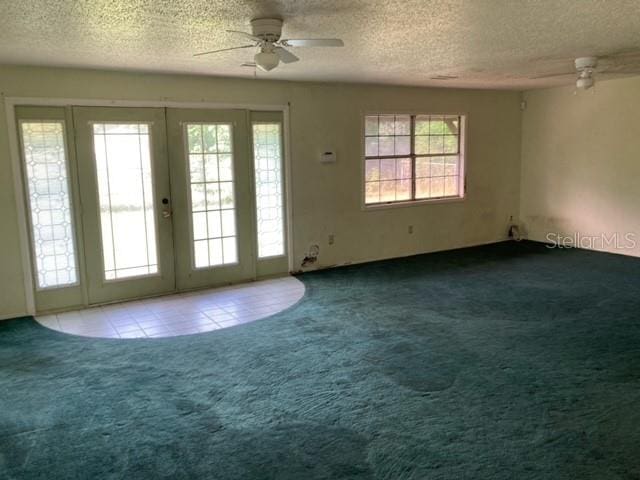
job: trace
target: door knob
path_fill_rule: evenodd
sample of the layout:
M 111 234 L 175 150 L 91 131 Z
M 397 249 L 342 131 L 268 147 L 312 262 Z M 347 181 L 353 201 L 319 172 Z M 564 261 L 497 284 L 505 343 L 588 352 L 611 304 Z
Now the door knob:
M 166 218 L 170 218 L 172 216 L 172 212 L 170 207 L 168 206 L 169 204 L 169 199 L 165 197 L 161 201 L 164 206 L 165 204 L 165 208 L 162 211 L 162 217 L 166 219 Z

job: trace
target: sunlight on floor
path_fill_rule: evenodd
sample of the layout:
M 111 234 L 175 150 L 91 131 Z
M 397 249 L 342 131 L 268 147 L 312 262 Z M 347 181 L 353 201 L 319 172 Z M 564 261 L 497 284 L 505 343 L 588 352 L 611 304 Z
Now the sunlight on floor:
M 206 332 L 251 322 L 267 317 L 286 309 L 298 302 L 304 294 L 305 290 L 304 284 L 293 277 L 284 277 L 221 288 L 166 296 L 50 315 L 37 316 L 36 320 L 45 327 L 70 334 L 89 337 L 112 338 L 123 338 L 168 337 Z

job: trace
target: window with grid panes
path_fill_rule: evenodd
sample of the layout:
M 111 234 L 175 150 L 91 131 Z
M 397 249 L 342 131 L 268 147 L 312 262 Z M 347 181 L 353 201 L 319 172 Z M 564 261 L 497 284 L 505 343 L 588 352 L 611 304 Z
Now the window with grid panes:
M 464 117 L 457 115 L 366 115 L 365 120 L 365 174 L 364 181 L 365 205 L 372 205 L 407 202 L 446 198 L 458 198 L 464 196 L 464 162 L 462 149 L 464 132 Z

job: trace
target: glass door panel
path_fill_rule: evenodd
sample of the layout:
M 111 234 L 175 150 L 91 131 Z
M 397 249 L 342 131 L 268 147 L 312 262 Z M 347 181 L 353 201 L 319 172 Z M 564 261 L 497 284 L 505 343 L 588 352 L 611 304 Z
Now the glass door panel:
M 238 263 L 237 249 L 235 196 L 233 167 L 232 124 L 210 124 L 186 123 L 187 147 L 189 159 L 189 201 L 191 216 L 191 230 L 193 241 L 193 268 L 205 268 Z
M 103 254 L 104 280 L 110 280 L 158 273 L 158 266 L 156 236 L 156 212 L 153 195 L 149 128 L 149 124 L 108 124 L 94 123 L 93 128 L 93 139 L 98 188 L 98 193 L 101 222 L 101 237 Z
M 78 248 L 77 228 L 79 217 L 75 206 L 79 204 L 76 189 L 73 144 L 68 148 L 67 136 L 71 129 L 69 111 L 63 107 L 37 107 L 19 106 L 15 110 L 17 122 L 28 216 L 32 265 L 35 293 L 36 310 L 40 312 L 82 305 L 84 301 L 84 294 L 81 283 L 82 250 Z
M 251 126 L 254 173 L 255 213 L 257 256 L 257 263 L 256 268 L 258 276 L 267 276 L 288 273 L 288 260 L 286 254 L 286 226 L 284 158 L 282 116 L 282 112 L 251 112 Z
M 253 234 L 252 226 L 251 169 L 247 150 L 246 111 L 222 111 L 187 109 L 167 109 L 168 140 L 172 165 L 171 178 L 174 211 L 176 258 L 176 280 L 179 289 L 189 289 L 233 283 L 255 278 L 255 267 L 252 238 Z
M 175 288 L 169 184 L 164 109 L 105 108 L 77 107 L 73 108 L 81 190 L 88 283 L 89 303 L 98 303 L 170 292 Z

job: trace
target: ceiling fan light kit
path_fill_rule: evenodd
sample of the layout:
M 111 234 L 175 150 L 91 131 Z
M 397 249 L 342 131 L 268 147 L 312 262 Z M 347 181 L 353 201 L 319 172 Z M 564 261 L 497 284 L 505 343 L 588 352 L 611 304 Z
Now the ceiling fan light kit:
M 285 48 L 312 47 L 341 47 L 345 45 L 341 39 L 281 39 L 283 20 L 276 18 L 261 18 L 251 20 L 252 33 L 230 30 L 226 31 L 241 36 L 252 41 L 253 45 L 246 45 L 198 53 L 193 56 L 200 56 L 232 50 L 250 48 L 258 48 L 259 50 L 254 57 L 255 66 L 266 72 L 270 71 L 277 67 L 281 62 L 287 64 L 299 61 L 298 57 Z
M 575 59 L 575 66 L 578 73 L 578 77 L 576 81 L 576 88 L 586 90 L 594 86 L 595 81 L 593 77 L 598 61 L 597 57 L 580 57 Z
M 280 59 L 278 55 L 272 51 L 270 52 L 262 51 L 254 55 L 254 61 L 257 67 L 266 72 L 270 71 L 277 67 L 280 61 Z

